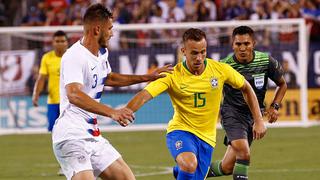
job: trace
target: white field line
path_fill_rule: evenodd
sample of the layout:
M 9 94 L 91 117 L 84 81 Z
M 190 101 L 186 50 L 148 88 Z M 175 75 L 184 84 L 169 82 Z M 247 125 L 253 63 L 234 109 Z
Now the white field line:
M 148 166 L 134 165 L 130 165 L 131 168 L 144 169 L 153 169 L 154 172 L 143 173 L 141 172 L 136 172 L 135 175 L 137 177 L 142 177 L 151 176 L 167 174 L 171 174 L 172 172 L 172 167 L 155 166 Z
M 103 126 L 99 128 L 102 132 L 122 132 L 141 131 L 147 131 L 166 130 L 167 126 L 167 124 L 143 124 L 137 125 L 133 124 L 126 128 L 116 125 Z M 18 128 L 0 128 L 0 135 L 21 134 L 49 134 L 46 128 L 24 128 L 20 129 Z M 266 123 L 266 126 L 272 128 L 296 127 L 301 127 L 305 128 L 315 126 L 320 126 L 320 121 L 312 121 L 305 123 L 298 121 L 291 122 L 289 121 L 282 121 L 272 124 Z M 220 123 L 216 125 L 218 129 L 222 129 Z

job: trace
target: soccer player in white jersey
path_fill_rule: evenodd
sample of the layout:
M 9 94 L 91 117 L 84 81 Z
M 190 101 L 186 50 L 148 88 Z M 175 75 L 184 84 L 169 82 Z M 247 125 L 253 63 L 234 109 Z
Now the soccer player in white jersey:
M 108 51 L 106 48 L 108 41 L 112 35 L 112 15 L 110 11 L 100 4 L 93 4 L 87 10 L 83 18 L 84 30 L 84 35 L 82 39 L 69 48 L 62 58 L 61 64 L 60 83 L 60 90 L 61 98 L 60 107 L 61 113 L 54 126 L 52 135 L 54 152 L 57 159 L 58 160 L 67 179 L 78 180 L 92 180 L 98 177 L 105 179 L 134 180 L 135 178 L 131 170 L 114 147 L 105 139 L 101 136 L 97 123 L 96 115 L 100 115 L 110 117 L 124 127 L 128 124 L 127 120 L 132 121 L 134 118 L 132 110 L 126 108 L 118 109 L 114 109 L 103 104 L 99 103 L 104 85 L 115 86 L 124 86 L 142 82 L 151 81 L 166 76 L 159 73 L 164 72 L 170 72 L 172 67 L 166 66 L 156 69 L 153 73 L 144 75 L 124 75 L 111 72 L 111 68 L 108 61 Z

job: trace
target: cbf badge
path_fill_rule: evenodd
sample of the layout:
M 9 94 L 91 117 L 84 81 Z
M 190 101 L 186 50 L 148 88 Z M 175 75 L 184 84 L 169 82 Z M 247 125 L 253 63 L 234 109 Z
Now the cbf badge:
M 211 78 L 210 82 L 212 87 L 213 88 L 217 88 L 218 86 L 218 79 L 216 78 Z
M 264 75 L 266 74 L 262 73 L 264 74 L 257 74 L 253 75 L 254 80 L 254 84 L 257 89 L 262 89 L 264 86 L 265 80 Z
M 178 140 L 178 142 L 177 140 L 175 144 L 176 150 L 177 150 L 181 149 L 183 144 L 184 143 L 180 140 Z

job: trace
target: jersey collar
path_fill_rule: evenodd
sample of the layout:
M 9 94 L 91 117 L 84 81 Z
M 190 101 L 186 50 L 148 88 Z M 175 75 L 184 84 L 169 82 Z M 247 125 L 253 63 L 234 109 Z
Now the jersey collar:
M 100 55 L 101 53 L 99 48 L 99 54 L 98 52 L 99 56 L 98 57 L 91 53 L 82 43 L 83 38 L 78 41 L 79 45 L 84 51 L 85 52 L 96 61 L 100 61 L 99 60 Z
M 183 65 L 188 71 L 189 72 L 192 74 L 187 65 L 186 61 L 185 59 L 182 63 Z M 205 69 L 207 65 L 207 57 L 204 61 Z

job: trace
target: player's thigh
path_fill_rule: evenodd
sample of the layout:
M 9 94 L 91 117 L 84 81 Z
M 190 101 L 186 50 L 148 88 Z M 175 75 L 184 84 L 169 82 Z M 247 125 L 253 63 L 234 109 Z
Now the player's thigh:
M 171 154 L 174 159 L 177 160 L 178 155 L 179 155 L 186 152 L 191 152 L 196 155 L 198 154 L 198 148 L 196 143 L 194 140 L 194 135 L 186 131 L 176 130 L 167 134 L 166 139 L 167 147 Z M 185 156 L 184 154 L 183 157 Z
M 72 176 L 71 180 L 94 180 L 96 179 L 93 174 L 91 170 L 83 170 L 85 171 L 81 171 L 76 174 L 73 176 Z
M 193 172 L 196 170 L 197 166 L 197 160 L 198 148 L 194 138 L 194 135 L 186 131 L 176 130 L 167 134 L 166 140 L 167 144 L 167 147 L 175 161 L 176 161 L 178 165 L 181 170 L 189 172 Z
M 48 104 L 47 106 L 47 110 L 48 126 L 48 131 L 50 131 L 51 132 L 56 120 L 59 116 L 59 104 Z
M 248 139 L 239 139 L 231 141 L 231 146 L 236 155 L 236 158 L 239 159 L 244 159 L 249 160 L 250 158 L 250 149 L 249 144 L 247 140 Z
M 132 171 L 122 158 L 121 157 L 115 161 L 102 172 L 99 177 L 103 179 L 104 180 L 134 180 L 135 178 Z
M 79 173 L 84 171 L 88 171 L 85 175 L 89 173 L 91 173 L 90 177 L 91 176 L 93 177 L 93 170 L 90 159 L 91 154 L 90 153 L 86 148 L 86 143 L 88 143 L 84 140 L 67 140 L 62 142 L 54 144 L 53 143 L 53 147 L 54 153 L 61 167 L 64 174 L 67 178 L 69 180 L 75 175 Z M 81 176 L 82 172 L 79 176 L 80 178 Z
M 134 179 L 133 173 L 132 172 L 128 166 L 121 157 L 120 153 L 109 143 L 110 142 L 102 137 L 96 142 L 95 152 L 91 157 L 92 165 L 94 170 L 94 174 L 97 178 L 98 175 L 104 179 Z
M 192 172 L 196 171 L 196 178 L 201 179 L 206 175 L 208 168 L 210 164 L 213 151 L 213 147 L 199 138 L 193 134 L 189 132 L 183 131 L 174 131 L 167 134 L 167 146 L 172 156 L 178 164 L 179 168 L 183 170 L 188 172 Z
M 250 145 L 252 141 L 253 134 L 252 133 L 252 119 L 250 115 L 241 113 L 231 108 L 230 108 L 228 112 L 221 111 L 221 122 L 224 129 L 226 133 L 226 137 L 225 138 L 224 143 L 226 146 L 231 145 L 231 141 L 242 139 L 246 139 Z
M 47 115 L 48 119 L 55 121 L 59 116 L 60 115 L 59 104 L 48 104 L 47 107 Z

